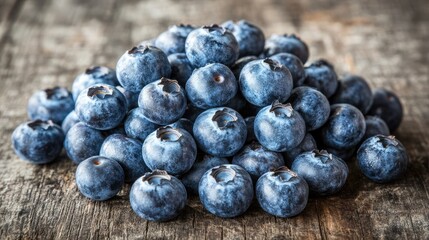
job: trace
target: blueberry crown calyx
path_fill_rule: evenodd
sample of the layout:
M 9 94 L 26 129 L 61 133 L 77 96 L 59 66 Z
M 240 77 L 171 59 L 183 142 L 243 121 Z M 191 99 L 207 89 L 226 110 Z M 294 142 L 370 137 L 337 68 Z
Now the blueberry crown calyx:
M 166 171 L 162 170 L 155 169 L 154 171 L 145 173 L 142 178 L 143 183 L 144 182 L 147 182 L 152 185 L 159 185 L 163 182 L 161 181 L 170 181 L 171 179 L 171 177 Z
M 332 154 L 325 150 L 320 150 L 320 151 L 316 149 L 312 151 L 314 157 L 316 157 L 321 158 L 324 163 L 328 161 L 328 160 L 332 160 L 333 158 Z
M 107 96 L 109 96 L 113 95 L 113 89 L 107 86 L 101 85 L 99 86 L 90 87 L 88 90 L 87 95 L 87 96 L 92 98 L 96 96 L 97 97 L 103 99 Z
M 271 171 L 272 172 L 272 176 L 278 177 L 282 182 L 286 182 L 291 180 L 292 178 L 296 178 L 297 176 L 297 174 L 285 166 L 283 166 Z
M 233 123 L 237 121 L 238 119 L 236 115 L 235 117 L 235 114 L 228 112 L 228 111 L 225 107 L 224 109 L 216 111 L 212 118 L 212 121 L 216 122 L 217 126 L 221 129 L 224 129 L 233 126 Z
M 288 117 L 288 118 L 292 116 L 293 112 L 293 109 L 290 103 L 283 104 L 281 103 L 277 100 L 275 100 L 272 104 L 270 109 L 269 111 L 274 113 L 277 117 L 284 117 L 284 116 Z
M 62 99 L 66 98 L 69 96 L 69 92 L 64 88 L 60 87 L 56 87 L 52 88 L 46 89 L 44 91 L 46 94 L 47 99 L 59 100 Z
M 224 34 L 226 31 L 227 30 L 223 27 L 216 24 L 212 24 L 214 25 L 204 26 L 201 28 L 205 30 L 209 33 L 214 32 L 218 32 L 222 34 Z
M 163 92 L 172 94 L 173 93 L 180 93 L 181 88 L 177 81 L 175 80 L 170 79 L 163 77 L 162 77 L 160 81 L 161 82 L 157 84 L 162 86 L 162 88 Z
M 210 176 L 214 178 L 214 179 L 217 183 L 221 183 L 222 182 L 227 183 L 234 180 L 236 174 L 235 170 L 234 170 L 228 166 L 224 165 L 220 165 L 222 166 L 214 167 L 211 171 Z
M 138 45 L 140 46 L 135 46 L 126 52 L 129 54 L 144 53 L 145 53 L 152 47 L 148 45 Z
M 156 130 L 156 137 L 162 141 L 175 142 L 179 140 L 182 136 L 182 132 L 181 134 L 177 129 L 173 128 L 170 126 L 164 126 L 166 127 L 161 127 Z
M 380 136 L 376 137 L 379 139 L 377 141 L 381 143 L 382 144 L 384 148 L 386 148 L 390 145 L 396 146 L 398 145 L 398 141 L 396 141 L 396 137 L 392 135 L 388 135 L 390 136 Z
M 277 71 L 281 69 L 282 69 L 283 65 L 282 65 L 278 62 L 270 58 L 266 58 L 262 61 L 264 65 L 265 66 L 269 67 L 269 69 L 273 71 Z
M 32 121 L 27 124 L 28 126 L 29 127 L 34 130 L 38 128 L 40 128 L 44 130 L 47 130 L 55 125 L 54 124 L 51 120 L 44 121 L 39 119 Z

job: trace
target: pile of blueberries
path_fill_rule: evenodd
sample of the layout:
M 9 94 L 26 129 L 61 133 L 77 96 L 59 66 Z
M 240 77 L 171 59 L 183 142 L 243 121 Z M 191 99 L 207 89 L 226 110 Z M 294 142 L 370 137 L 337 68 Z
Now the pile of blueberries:
M 275 216 L 290 217 L 299 214 L 306 206 L 309 194 L 326 196 L 337 192 L 345 185 L 349 172 L 346 161 L 356 156 L 360 170 L 369 179 L 381 183 L 393 181 L 405 173 L 409 158 L 404 147 L 391 133 L 400 125 L 403 113 L 401 103 L 395 94 L 385 89 L 372 90 L 362 77 L 348 74 L 339 80 L 332 64 L 325 60 L 318 60 L 306 65 L 309 55 L 308 45 L 295 35 L 274 35 L 266 40 L 260 28 L 243 20 L 237 22 L 229 21 L 219 25 L 196 27 L 189 25 L 172 26 L 153 40 L 145 41 L 125 52 L 118 61 L 115 70 L 103 66 L 89 67 L 74 80 L 71 92 L 61 86 L 36 92 L 28 101 L 28 121 L 19 125 L 12 134 L 13 147 L 18 157 L 36 164 L 46 164 L 57 159 L 63 148 L 71 160 L 78 165 L 75 176 L 78 189 L 85 197 L 99 202 L 114 197 L 127 182 L 132 183 L 129 197 L 132 209 L 142 218 L 154 221 L 165 221 L 175 218 L 185 206 L 188 194 L 198 194 L 204 208 L 218 217 L 229 218 L 243 214 L 249 207 L 255 197 L 262 209 Z

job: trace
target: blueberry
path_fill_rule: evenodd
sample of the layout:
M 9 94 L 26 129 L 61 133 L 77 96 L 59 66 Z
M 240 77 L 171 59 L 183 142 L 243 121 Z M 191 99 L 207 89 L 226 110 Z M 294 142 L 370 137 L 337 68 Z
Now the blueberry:
M 204 26 L 191 32 L 188 36 L 185 43 L 185 51 L 188 58 L 194 67 L 202 67 L 210 63 L 220 63 L 229 66 L 233 64 L 238 59 L 239 53 L 239 46 L 236 39 L 232 33 L 224 28 L 217 25 L 213 25 L 209 26 Z
M 13 132 L 11 138 L 14 151 L 20 158 L 31 163 L 38 164 L 45 164 L 54 161 L 59 155 L 62 149 L 62 145 L 64 140 L 64 134 L 60 127 L 51 121 L 35 120 L 20 124 Z
M 307 133 L 304 138 L 299 145 L 294 148 L 283 153 L 284 160 L 287 167 L 291 167 L 292 164 L 295 158 L 299 155 L 304 152 L 311 151 L 315 149 L 317 149 L 317 145 L 316 141 L 313 136 L 309 133 Z
M 256 142 L 252 142 L 244 147 L 240 152 L 233 157 L 232 164 L 240 166 L 246 170 L 250 175 L 255 184 L 258 178 L 270 170 L 278 168 L 285 165 L 283 157 L 280 153 L 274 152 L 267 149 L 260 144 Z
M 335 104 L 331 106 L 331 110 L 329 118 L 325 125 L 321 129 L 321 134 L 322 140 L 324 145 L 330 148 L 334 148 L 339 150 L 344 149 L 349 149 L 355 147 L 361 140 L 365 133 L 366 127 L 364 116 L 362 114 L 358 109 L 351 105 L 347 104 Z
M 198 194 L 198 188 L 199 182 L 201 178 L 204 174 L 207 171 L 212 168 L 223 164 L 227 164 L 229 163 L 227 159 L 225 158 L 216 157 L 209 155 L 205 155 L 202 157 L 197 157 L 197 160 L 192 167 L 187 173 L 185 173 L 181 179 L 182 182 L 188 191 L 189 192 L 193 194 Z
M 359 167 L 364 175 L 375 182 L 382 183 L 390 182 L 399 178 L 405 174 L 408 163 L 408 157 L 405 147 L 393 136 L 376 135 L 365 140 L 358 150 L 357 153 L 357 158 Z
M 138 107 L 138 101 L 139 93 L 141 92 L 131 92 L 125 89 L 121 86 L 116 86 L 116 87 L 124 96 L 126 100 L 127 104 L 127 110 L 131 110 L 137 107 Z
M 174 25 L 169 27 L 168 30 L 162 33 L 156 38 L 155 42 L 155 46 L 162 50 L 166 54 L 168 55 L 176 53 L 185 53 L 185 43 L 186 39 L 190 32 L 191 32 L 196 28 L 190 25 L 178 24 L 180 25 Z
M 70 128 L 80 121 L 75 111 L 73 110 L 66 116 L 61 125 L 62 131 L 63 129 L 64 135 L 65 133 L 66 135 Z
M 291 168 L 294 171 L 308 183 L 310 191 L 319 195 L 330 195 L 339 191 L 346 182 L 349 172 L 347 164 L 341 159 L 323 150 L 322 151 L 315 150 L 303 153 L 297 156 L 294 161 Z
M 285 102 L 289 97 L 293 87 L 293 82 L 292 77 L 288 69 L 274 60 L 268 58 L 263 60 L 255 60 L 245 65 L 241 72 L 239 80 L 240 89 L 243 95 L 249 103 L 262 107 L 266 106 L 277 100 L 280 102 Z
M 147 166 L 152 170 L 158 169 L 167 171 L 170 175 L 181 175 L 190 170 L 196 159 L 197 149 L 196 143 L 190 133 L 183 129 L 179 128 L 173 128 L 169 126 L 159 128 L 148 136 L 145 140 L 142 148 L 143 158 Z
M 215 108 L 207 110 L 200 114 L 194 123 L 193 130 L 193 135 L 200 149 L 211 155 L 219 157 L 229 157 L 236 154 L 244 144 L 247 136 L 247 129 L 244 120 L 239 113 L 232 109 L 224 107 L 226 108 Z
M 402 120 L 403 114 L 403 109 L 400 101 L 398 97 L 392 92 L 382 88 L 378 88 L 373 93 L 373 102 L 368 114 L 382 118 L 385 121 L 389 128 L 390 132 L 394 132 L 399 126 Z
M 233 73 L 237 80 L 238 79 L 239 79 L 240 74 L 245 65 L 255 60 L 257 60 L 259 59 L 255 56 L 247 56 L 239 59 L 231 66 L 231 69 Z
M 238 216 L 244 213 L 250 206 L 254 196 L 253 185 L 251 177 L 244 169 L 239 166 L 231 164 L 225 164 L 210 169 L 202 176 L 199 185 L 199 194 L 200 200 L 205 209 L 216 216 L 224 218 L 230 218 Z
M 260 177 L 256 184 L 256 197 L 262 209 L 268 213 L 275 216 L 287 218 L 297 215 L 303 211 L 307 204 L 309 192 L 309 187 L 305 180 L 290 170 L 286 167 L 282 167 L 266 173 Z
M 61 124 L 65 118 L 74 108 L 74 101 L 70 92 L 66 88 L 60 87 L 55 87 L 53 88 L 44 90 L 36 92 L 30 97 L 27 108 L 28 116 L 30 120 L 37 120 L 37 119 L 45 121 L 50 120 L 57 124 Z
M 305 70 L 303 64 L 300 59 L 296 56 L 292 54 L 288 53 L 279 53 L 269 57 L 272 59 L 278 62 L 286 67 L 290 72 L 292 76 L 293 80 L 293 86 L 296 87 L 302 86 L 304 82 L 305 78 Z
M 249 143 L 256 140 L 256 139 L 254 131 L 254 124 L 255 116 L 251 116 L 244 119 L 247 127 L 247 134 L 246 143 Z
M 105 137 L 101 131 L 96 129 L 91 128 L 81 122 L 79 122 L 69 129 L 66 135 L 64 143 L 64 147 L 69 158 L 76 164 L 78 164 L 88 158 L 98 155 L 104 140 L 105 140 Z
M 361 141 L 363 141 L 373 136 L 378 135 L 382 135 L 386 136 L 390 135 L 390 132 L 388 127 L 384 120 L 376 116 L 369 116 L 369 115 L 365 117 L 366 129 L 364 136 Z
M 122 87 L 131 92 L 139 92 L 145 86 L 150 83 L 160 79 L 162 77 L 169 77 L 171 73 L 171 67 L 165 53 L 161 50 L 155 47 L 146 45 L 147 46 L 142 46 L 134 47 L 123 54 L 116 65 L 116 71 L 117 77 Z
M 161 78 L 161 79 L 145 86 L 140 93 L 138 103 L 140 108 L 142 108 L 144 116 L 150 121 L 156 124 L 163 125 L 170 124 L 180 119 L 184 114 L 186 110 L 187 104 L 185 93 L 176 80 L 173 80 L 165 78 Z
M 170 63 L 171 67 L 171 79 L 174 79 L 178 81 L 179 85 L 183 88 L 185 88 L 186 83 L 192 74 L 194 70 L 194 68 L 184 53 L 175 53 L 177 54 L 172 54 L 168 56 L 168 59 Z
M 87 68 L 84 73 L 77 76 L 73 83 L 72 87 L 72 91 L 73 99 L 76 101 L 80 93 L 84 90 L 94 85 L 101 84 L 105 84 L 115 86 L 119 83 L 116 77 L 116 72 L 112 69 L 107 67 L 101 66 L 92 66 L 94 67 Z
M 127 114 L 127 115 L 124 122 L 124 128 L 127 136 L 133 138 L 138 139 L 143 142 L 149 134 L 156 130 L 156 129 L 160 126 L 154 123 L 153 123 L 147 119 L 144 115 L 144 110 L 141 108 L 136 108 L 132 110 Z
M 260 55 L 264 49 L 265 42 L 265 38 L 264 34 L 261 29 L 251 23 L 250 23 L 245 20 L 241 20 L 235 23 L 232 21 L 227 21 L 221 25 L 228 30 L 233 34 L 237 41 L 239 46 L 239 56 L 242 57 L 253 55 L 256 56 Z
M 195 70 L 189 79 L 186 83 L 186 91 L 189 101 L 195 106 L 199 108 L 205 109 L 222 106 L 232 99 L 237 94 L 238 85 L 234 75 L 228 67 L 219 63 L 213 63 L 215 64 L 210 64 Z
M 77 115 L 80 121 L 93 128 L 101 130 L 106 130 L 114 128 L 120 125 L 126 114 L 127 110 L 127 103 L 123 94 L 113 86 L 101 84 L 92 86 L 82 91 L 79 96 L 76 102 L 75 109 Z
M 124 183 L 124 172 L 119 163 L 114 160 L 105 157 L 95 156 L 85 160 L 78 165 L 75 176 L 76 178 L 76 184 L 80 192 L 86 197 L 92 200 L 99 201 L 103 201 L 114 197 L 121 189 Z
M 177 121 L 171 124 L 168 125 L 172 127 L 173 128 L 180 128 L 185 130 L 189 133 L 192 134 L 193 132 L 193 122 L 188 119 L 184 118 L 182 118 Z
M 319 128 L 328 120 L 330 113 L 330 107 L 328 99 L 320 92 L 315 89 L 308 87 L 303 86 L 294 89 L 291 94 L 289 101 L 294 109 L 302 116 L 306 124 L 308 132 Z
M 360 110 L 364 115 L 368 111 L 372 103 L 373 98 L 372 97 L 372 93 L 370 88 L 366 80 L 359 76 L 353 75 L 348 75 L 338 82 L 338 86 L 336 92 L 331 98 L 331 103 L 347 103 L 354 106 Z
M 287 33 L 283 35 L 273 35 L 266 41 L 264 53 L 266 57 L 269 57 L 279 53 L 288 53 L 292 54 L 296 56 L 301 60 L 304 65 L 308 59 L 309 55 L 309 51 L 308 47 L 305 42 L 303 42 L 300 38 L 293 34 L 288 35 Z
M 121 134 L 113 134 L 106 138 L 101 147 L 100 152 L 100 156 L 115 160 L 120 164 L 124 171 L 125 177 L 125 182 L 134 182 L 138 178 L 144 175 L 144 173 L 151 171 L 144 162 L 142 155 L 142 143 L 135 139 L 129 138 Z
M 335 92 L 338 86 L 338 82 L 337 75 L 333 67 L 330 63 L 325 60 L 319 60 L 314 62 L 310 66 L 305 67 L 305 71 L 306 77 L 303 85 L 315 88 L 324 94 L 328 98 L 332 96 Z
M 304 138 L 306 133 L 305 122 L 298 112 L 293 109 L 290 104 L 282 104 L 277 101 L 271 105 L 263 108 L 257 115 L 254 122 L 254 129 L 256 138 L 263 146 L 272 151 L 282 152 L 290 150 L 298 146 Z
M 184 208 L 186 206 L 187 196 L 186 190 L 182 183 L 175 177 L 167 174 L 167 172 L 159 170 L 154 171 L 146 174 L 134 182 L 130 191 L 130 201 L 133 211 L 141 218 L 151 221 L 167 221 L 177 217 Z

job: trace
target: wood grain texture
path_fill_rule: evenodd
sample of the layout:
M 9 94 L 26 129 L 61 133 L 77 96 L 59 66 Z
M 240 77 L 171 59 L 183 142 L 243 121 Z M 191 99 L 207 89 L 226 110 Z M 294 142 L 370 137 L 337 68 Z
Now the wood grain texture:
M 129 1 L 109 0 L 97 2 L 62 0 L 33 0 L 6 0 L 0 2 L 0 233 L 1 239 L 223 239 L 429 239 L 429 1 L 384 0 L 344 1 L 324 0 L 282 1 L 278 0 L 228 1 L 167 0 Z M 101 203 L 91 202 L 80 195 L 74 183 L 75 166 L 63 154 L 59 161 L 43 166 L 33 166 L 17 159 L 11 148 L 10 136 L 14 128 L 26 119 L 26 101 L 35 90 L 57 85 L 70 87 L 75 76 L 89 66 L 96 64 L 114 67 L 119 56 L 127 49 L 142 40 L 154 37 L 170 25 L 183 22 L 199 25 L 245 18 L 262 27 L 267 36 L 276 33 L 297 33 L 310 45 L 311 59 L 325 58 L 333 62 L 339 73 L 351 72 L 364 76 L 373 87 L 386 87 L 396 92 L 403 102 L 405 113 L 403 122 L 396 135 L 406 147 L 411 157 L 410 166 L 405 178 L 390 184 L 375 184 L 364 178 L 353 161 L 349 163 L 351 174 L 343 191 L 335 196 L 320 198 L 311 198 L 307 207 L 301 215 L 290 219 L 280 219 L 264 213 L 255 202 L 245 215 L 232 219 L 218 219 L 204 210 L 196 197 L 191 197 L 183 214 L 174 221 L 163 223 L 147 222 L 137 217 L 131 210 L 128 199 L 128 185 L 113 199 Z

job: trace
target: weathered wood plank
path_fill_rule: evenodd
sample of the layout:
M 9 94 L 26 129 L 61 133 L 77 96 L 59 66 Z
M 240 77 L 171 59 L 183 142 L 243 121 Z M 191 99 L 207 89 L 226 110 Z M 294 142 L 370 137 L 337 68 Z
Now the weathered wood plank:
M 348 1 L 321 0 L 317 1 L 278 1 L 274 0 L 232 1 L 143 1 L 124 2 L 115 0 L 95 2 L 64 0 L 54 1 L 33 1 L 7 0 L 0 3 L 0 106 L 0 238 L 17 239 L 88 239 L 124 238 L 137 239 L 221 239 L 342 239 L 346 238 L 361 239 L 376 238 L 427 239 L 429 235 L 429 98 L 428 42 L 429 38 L 429 2 L 423 0 L 409 2 L 404 0 Z M 153 223 L 142 220 L 133 213 L 128 202 L 128 184 L 117 197 L 106 202 L 96 203 L 83 198 L 77 190 L 74 181 L 75 166 L 63 155 L 59 161 L 45 166 L 33 166 L 18 160 L 11 149 L 10 136 L 15 126 L 26 119 L 25 103 L 34 90 L 55 85 L 70 86 L 75 76 L 86 67 L 95 64 L 102 64 L 114 67 L 117 59 L 125 50 L 142 40 L 156 36 L 169 25 L 181 22 L 199 24 L 219 23 L 231 19 L 245 18 L 261 26 L 267 34 L 296 32 L 310 44 L 311 60 L 322 57 L 332 61 L 339 73 L 352 72 L 364 76 L 373 87 L 387 87 L 397 92 L 404 104 L 405 117 L 402 125 L 396 134 L 410 152 L 411 164 L 405 178 L 390 184 L 375 184 L 364 178 L 353 161 L 349 163 L 351 174 L 343 192 L 327 198 L 311 198 L 307 207 L 301 215 L 290 219 L 275 218 L 263 212 L 255 202 L 246 214 L 234 219 L 219 219 L 205 211 L 196 197 L 191 197 L 183 214 L 176 220 L 165 223 Z

